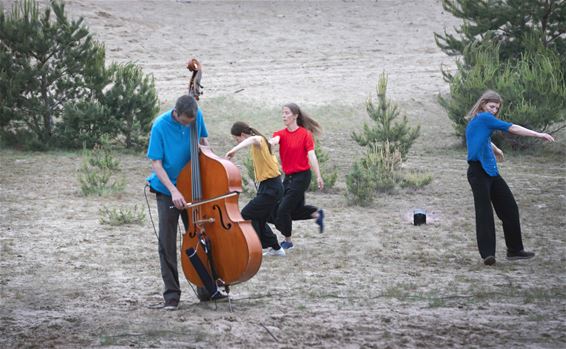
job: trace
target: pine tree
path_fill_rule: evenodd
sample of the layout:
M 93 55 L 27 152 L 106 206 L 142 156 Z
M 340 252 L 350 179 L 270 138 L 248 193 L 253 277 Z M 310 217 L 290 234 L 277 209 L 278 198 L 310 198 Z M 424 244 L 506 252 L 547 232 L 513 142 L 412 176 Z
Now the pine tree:
M 444 9 L 463 21 L 462 25 L 455 29 L 457 34 L 450 34 L 445 30 L 444 35 L 436 33 L 434 34 L 437 45 L 446 53 L 450 55 L 462 55 L 466 47 L 472 43 L 491 40 L 500 46 L 501 60 L 518 59 L 521 55 L 530 45 L 529 41 L 534 37 L 545 47 L 555 50 L 561 58 L 563 67 L 566 67 L 566 1 L 562 0 L 443 0 Z
M 118 128 L 118 130 L 124 137 L 123 143 L 128 148 L 145 146 L 144 138 L 149 132 L 152 120 L 158 111 L 158 102 L 157 93 L 155 89 L 153 77 L 149 75 L 145 75 L 140 67 L 132 63 L 125 64 L 113 64 L 109 69 L 110 78 L 113 83 L 112 87 L 105 93 L 102 102 L 108 111 Z
M 100 75 L 104 70 L 104 48 L 95 42 L 84 25 L 82 18 L 76 21 L 67 19 L 62 2 L 54 1 L 41 13 L 37 3 L 33 0 L 22 0 L 15 3 L 9 16 L 0 11 L 0 124 L 4 135 L 28 135 L 27 142 L 37 147 L 47 147 L 52 141 L 55 122 L 62 114 L 65 104 L 90 96 L 96 95 L 96 91 L 105 80 Z
M 500 116 L 510 122 L 540 131 L 553 133 L 565 127 L 566 115 L 566 84 L 558 56 L 554 50 L 540 46 L 535 50 L 525 52 L 520 59 L 504 61 L 500 60 L 499 47 L 490 42 L 470 45 L 464 52 L 464 57 L 473 64 L 469 66 L 457 61 L 458 71 L 451 79 L 449 96 L 439 98 L 440 104 L 446 109 L 458 136 L 464 140 L 465 129 L 467 124 L 466 115 L 479 96 L 487 89 L 492 89 L 500 93 L 503 99 Z M 504 139 L 514 146 L 529 146 L 532 140 L 526 137 L 507 137 Z
M 413 128 L 409 126 L 406 115 L 403 115 L 401 120 L 396 120 L 401 114 L 397 105 L 389 101 L 386 96 L 387 82 L 387 77 L 385 73 L 382 73 L 379 78 L 378 84 L 376 89 L 377 93 L 377 100 L 375 104 L 371 96 L 367 99 L 366 108 L 369 117 L 376 123 L 372 126 L 364 125 L 362 134 L 352 133 L 352 137 L 359 145 L 369 147 L 376 145 L 380 147 L 387 143 L 399 150 L 404 160 L 410 148 L 419 135 L 420 129 L 420 124 Z
M 393 192 L 398 184 L 403 184 L 406 180 L 399 170 L 410 149 L 420 132 L 420 125 L 411 128 L 405 114 L 399 121 L 398 118 L 401 114 L 397 105 L 388 100 L 386 96 L 387 82 L 387 75 L 383 72 L 379 78 L 377 88 L 377 100 L 374 104 L 371 95 L 367 100 L 366 109 L 370 117 L 374 122 L 374 126 L 364 125 L 362 134 L 352 133 L 352 138 L 360 145 L 366 148 L 365 156 L 354 163 L 350 173 L 346 175 L 346 182 L 347 190 L 346 197 L 349 203 L 364 206 L 371 204 L 376 192 L 385 193 Z M 422 182 L 421 186 L 428 183 Z

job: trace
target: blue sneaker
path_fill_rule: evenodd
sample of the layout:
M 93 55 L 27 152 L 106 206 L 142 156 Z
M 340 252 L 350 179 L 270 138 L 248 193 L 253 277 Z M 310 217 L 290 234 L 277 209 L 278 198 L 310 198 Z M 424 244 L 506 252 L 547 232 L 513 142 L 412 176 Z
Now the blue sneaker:
M 281 249 L 289 250 L 294 248 L 294 246 L 292 242 L 282 241 L 280 244 L 280 246 L 283 248 Z
M 322 234 L 324 231 L 324 213 L 323 209 L 319 209 L 318 212 L 318 216 L 316 220 L 316 224 L 319 225 L 319 232 Z

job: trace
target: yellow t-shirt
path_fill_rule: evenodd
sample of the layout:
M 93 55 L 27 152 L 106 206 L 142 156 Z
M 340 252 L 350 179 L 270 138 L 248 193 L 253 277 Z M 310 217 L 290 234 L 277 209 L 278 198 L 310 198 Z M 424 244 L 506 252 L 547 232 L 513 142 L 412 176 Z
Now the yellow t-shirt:
M 252 146 L 250 151 L 252 158 L 256 180 L 258 182 L 268 179 L 277 177 L 282 174 L 279 169 L 279 164 L 275 155 L 269 152 L 269 149 L 266 140 L 262 137 L 260 137 L 260 142 L 259 146 L 255 145 Z

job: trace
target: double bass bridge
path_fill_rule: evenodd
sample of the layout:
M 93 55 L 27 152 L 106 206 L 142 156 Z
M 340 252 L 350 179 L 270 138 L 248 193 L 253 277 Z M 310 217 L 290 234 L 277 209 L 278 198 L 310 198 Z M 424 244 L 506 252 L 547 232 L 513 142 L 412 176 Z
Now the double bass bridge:
M 214 218 L 204 218 L 206 219 L 202 219 L 196 220 L 195 219 L 194 224 L 200 225 L 205 224 L 212 224 L 216 221 L 215 220 Z

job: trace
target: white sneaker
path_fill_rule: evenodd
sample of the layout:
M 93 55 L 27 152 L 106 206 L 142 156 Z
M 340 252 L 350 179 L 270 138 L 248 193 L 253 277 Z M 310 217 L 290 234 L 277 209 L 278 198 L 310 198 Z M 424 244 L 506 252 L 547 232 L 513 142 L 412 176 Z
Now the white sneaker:
M 263 256 L 286 256 L 286 254 L 283 248 L 281 248 L 278 250 L 274 250 L 274 249 L 270 247 L 267 251 L 263 253 Z

